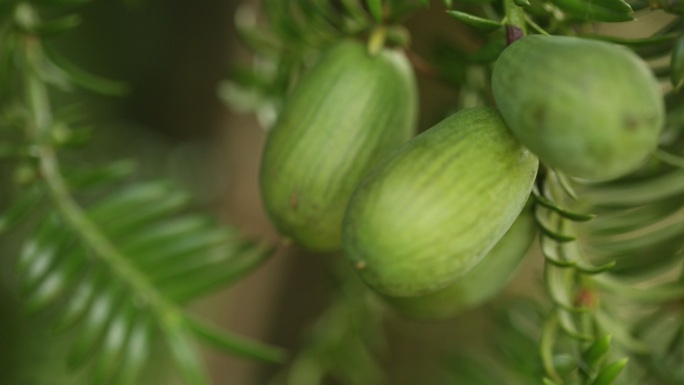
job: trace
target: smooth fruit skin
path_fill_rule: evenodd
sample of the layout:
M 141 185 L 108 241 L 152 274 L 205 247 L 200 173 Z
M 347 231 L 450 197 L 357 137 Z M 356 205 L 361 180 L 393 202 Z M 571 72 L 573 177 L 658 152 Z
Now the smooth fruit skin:
M 409 318 L 423 320 L 441 320 L 452 318 L 465 311 L 476 307 L 491 299 L 501 291 L 514 276 L 536 236 L 537 232 L 537 225 L 531 207 L 526 207 L 503 237 L 494 247 L 478 264 L 449 287 L 427 295 L 418 297 L 384 297 L 385 301 L 401 314 Z
M 272 220 L 281 233 L 309 250 L 318 251 L 332 251 L 341 249 L 341 224 L 349 197 L 369 168 L 383 156 L 414 135 L 417 117 L 417 87 L 410 63 L 400 51 L 385 49 L 373 57 L 369 54 L 365 45 L 359 42 L 345 41 L 332 48 L 303 78 L 287 99 L 276 125 L 268 135 L 262 159 L 260 180 L 263 202 Z
M 635 170 L 657 146 L 659 134 L 664 124 L 664 104 L 657 81 L 647 65 L 629 49 L 609 43 L 573 37 L 532 35 L 516 41 L 502 52 L 493 69 L 492 87 L 495 101 L 504 119 L 519 140 L 538 156 L 541 161 L 572 176 L 593 180 L 614 179 Z
M 469 271 L 499 240 L 519 215 L 530 193 L 538 167 L 538 160 L 514 138 L 497 112 L 493 108 L 481 107 L 458 112 L 403 145 L 371 170 L 352 197 L 345 218 L 343 234 L 345 254 L 367 285 L 384 295 L 403 297 L 424 295 L 447 287 Z

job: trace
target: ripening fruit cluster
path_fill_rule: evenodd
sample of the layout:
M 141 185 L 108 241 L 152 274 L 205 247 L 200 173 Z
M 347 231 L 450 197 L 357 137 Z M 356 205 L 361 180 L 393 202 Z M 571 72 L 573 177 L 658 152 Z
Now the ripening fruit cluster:
M 373 56 L 361 42 L 344 41 L 331 48 L 301 80 L 289 96 L 275 126 L 268 135 L 261 166 L 261 190 L 266 209 L 280 233 L 312 251 L 328 252 L 342 250 L 363 281 L 398 311 L 419 318 L 447 318 L 491 298 L 506 284 L 537 234 L 530 195 L 540 163 L 574 177 L 595 180 L 617 178 L 637 169 L 655 148 L 665 115 L 659 86 L 647 66 L 629 50 L 611 44 L 577 38 L 534 35 L 516 41 L 503 52 L 493 68 L 492 90 L 497 107 L 480 107 L 459 111 L 414 138 L 418 100 L 416 83 L 410 64 L 401 51 L 385 48 Z

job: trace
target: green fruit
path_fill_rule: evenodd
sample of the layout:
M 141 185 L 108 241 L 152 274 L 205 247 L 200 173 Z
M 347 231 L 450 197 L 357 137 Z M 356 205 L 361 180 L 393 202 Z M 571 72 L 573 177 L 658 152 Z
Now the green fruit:
M 656 147 L 660 132 L 664 124 L 664 104 L 657 81 L 647 65 L 629 49 L 609 43 L 572 37 L 532 35 L 518 40 L 503 51 L 494 66 L 492 84 L 495 101 L 504 119 L 518 139 L 545 163 L 575 177 L 597 180 L 616 178 L 635 170 Z
M 491 299 L 503 289 L 514 275 L 527 252 L 537 233 L 537 227 L 533 211 L 530 206 L 524 210 L 504 236 L 494 247 L 478 264 L 449 287 L 433 293 L 418 297 L 385 297 L 386 301 L 395 309 L 410 318 L 436 320 L 451 318 L 466 310 L 471 309 Z
M 495 109 L 481 107 L 458 112 L 400 147 L 371 170 L 352 197 L 346 214 L 343 233 L 345 253 L 364 281 L 380 293 L 391 296 L 405 297 L 424 295 L 449 286 L 466 273 L 495 245 L 519 215 L 530 193 L 538 166 L 538 160 L 514 138 Z
M 400 51 L 384 49 L 375 56 L 369 54 L 365 45 L 359 42 L 345 41 L 334 47 L 305 75 L 286 101 L 278 120 L 268 136 L 262 160 L 260 181 L 263 201 L 272 220 L 281 233 L 307 248 L 316 251 L 333 251 L 341 248 L 341 224 L 350 195 L 368 169 L 381 157 L 410 138 L 414 133 L 417 115 L 417 89 L 411 65 Z

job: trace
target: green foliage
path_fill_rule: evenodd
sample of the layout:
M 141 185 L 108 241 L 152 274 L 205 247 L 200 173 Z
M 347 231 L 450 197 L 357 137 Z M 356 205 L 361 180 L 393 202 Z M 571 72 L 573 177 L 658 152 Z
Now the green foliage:
M 69 63 L 56 52 L 46 50 L 42 39 L 76 25 L 76 15 L 43 24 L 34 5 L 18 2 L 7 16 L 0 38 L 4 63 L 0 75 L 13 80 L 7 84 L 2 114 L 6 119 L 0 134 L 7 149 L 4 154 L 14 167 L 15 201 L 0 215 L 0 232 L 8 232 L 18 225 L 29 232 L 16 258 L 16 279 L 28 313 L 52 317 L 55 332 L 79 328 L 66 361 L 73 370 L 87 366 L 91 384 L 133 384 L 150 357 L 153 344 L 159 339 L 166 343 L 181 375 L 189 385 L 210 383 L 193 342 L 202 342 L 234 355 L 265 362 L 280 362 L 283 357 L 283 351 L 220 330 L 193 316 L 183 305 L 220 287 L 225 287 L 253 270 L 271 254 L 271 248 L 244 238 L 234 229 L 220 225 L 206 216 L 190 212 L 191 198 L 175 185 L 164 181 L 146 182 L 115 188 L 134 168 L 130 162 L 114 162 L 98 167 L 84 167 L 59 158 L 84 139 L 79 129 L 72 127 L 74 121 L 53 112 L 50 87 L 68 90 L 75 84 L 107 94 L 119 95 L 126 91 L 126 85 L 88 74 Z
M 284 101 L 325 49 L 344 38 L 363 40 L 372 52 L 385 45 L 402 47 L 416 72 L 459 93 L 455 109 L 491 104 L 491 68 L 507 45 L 527 33 L 576 36 L 626 46 L 648 62 L 657 78 L 670 81 L 675 88 L 663 87 L 668 119 L 657 150 L 636 172 L 616 180 L 594 183 L 570 177 L 544 164 L 532 190 L 544 269 L 541 278 L 545 300 L 510 300 L 490 314 L 493 321 L 491 357 L 458 346 L 444 363 L 443 384 L 674 385 L 684 384 L 684 265 L 684 138 L 684 99 L 678 91 L 682 83 L 682 6 L 678 2 L 603 0 L 475 0 L 466 2 L 413 0 L 263 0 L 260 7 L 242 3 L 234 18 L 241 41 L 254 54 L 251 62 L 230 68 L 218 94 L 233 108 L 257 113 L 264 128 L 274 124 Z M 137 169 L 127 160 L 86 167 L 70 160 L 94 133 L 65 109 L 57 108 L 57 96 L 81 88 L 112 96 L 129 95 L 130 85 L 85 72 L 49 43 L 52 38 L 73 32 L 83 20 L 77 12 L 85 0 L 0 0 L 0 159 L 11 200 L 0 212 L 0 234 L 23 236 L 11 274 L 28 313 L 51 318 L 54 331 L 75 335 L 66 356 L 71 369 L 81 369 L 91 384 L 134 384 L 159 343 L 167 350 L 185 384 L 209 384 L 196 343 L 204 343 L 228 354 L 269 363 L 283 362 L 284 351 L 222 331 L 186 310 L 187 303 L 245 277 L 271 255 L 271 248 L 242 236 L 239 231 L 195 212 L 191 197 L 167 181 L 128 182 L 127 177 Z M 344 385 L 379 384 L 386 380 L 378 353 L 384 350 L 382 328 L 389 319 L 374 295 L 351 274 L 337 272 L 338 288 L 328 307 L 313 324 L 302 346 L 273 380 L 274 384 L 315 385 L 331 380 Z M 452 27 L 463 33 L 435 38 L 432 45 L 411 48 L 411 37 L 404 21 L 429 7 L 449 14 Z M 596 24 L 629 22 L 659 9 L 674 17 L 651 35 L 635 37 L 597 33 Z
M 451 11 L 447 11 L 449 15 L 462 22 L 472 27 L 484 32 L 489 32 L 493 31 L 502 27 L 501 23 L 496 21 L 472 15 L 460 11 L 452 10 Z

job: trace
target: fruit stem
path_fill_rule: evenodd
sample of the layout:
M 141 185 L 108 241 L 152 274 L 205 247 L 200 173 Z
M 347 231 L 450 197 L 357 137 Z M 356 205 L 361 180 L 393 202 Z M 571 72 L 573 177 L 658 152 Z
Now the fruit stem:
M 523 8 L 515 4 L 515 0 L 504 0 L 505 22 L 507 33 L 507 44 L 509 45 L 527 34 L 526 21 L 526 15 Z

